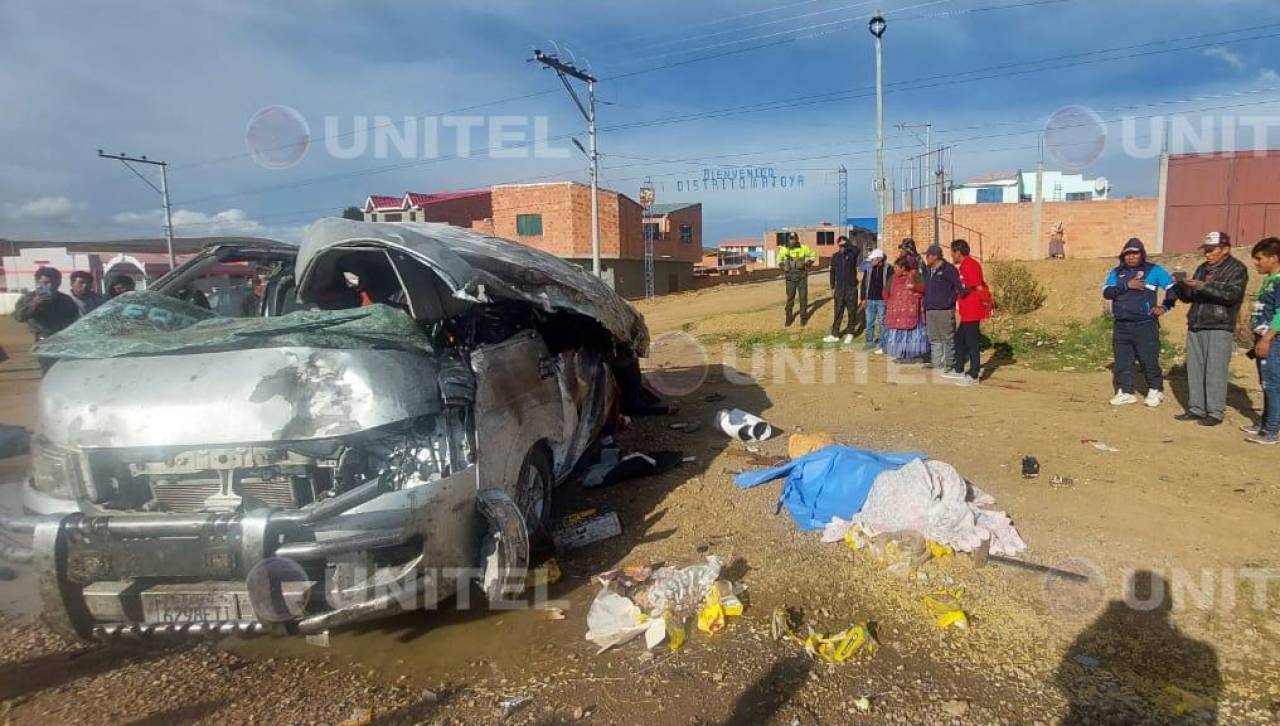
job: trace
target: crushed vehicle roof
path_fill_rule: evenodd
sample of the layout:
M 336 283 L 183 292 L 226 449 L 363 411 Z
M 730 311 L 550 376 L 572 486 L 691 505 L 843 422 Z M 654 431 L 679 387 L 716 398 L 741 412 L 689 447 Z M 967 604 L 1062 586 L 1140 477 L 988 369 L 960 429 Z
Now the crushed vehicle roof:
M 642 317 L 629 303 L 587 270 L 561 258 L 524 245 L 446 224 L 430 223 L 373 223 L 326 217 L 314 223 L 304 232 L 295 267 L 298 286 L 304 297 L 315 261 L 331 248 L 373 243 L 400 249 L 430 266 L 448 285 L 456 298 L 472 301 L 510 300 L 528 303 L 548 312 L 570 312 L 598 320 L 616 339 L 629 345 L 639 357 L 647 353 L 648 331 Z

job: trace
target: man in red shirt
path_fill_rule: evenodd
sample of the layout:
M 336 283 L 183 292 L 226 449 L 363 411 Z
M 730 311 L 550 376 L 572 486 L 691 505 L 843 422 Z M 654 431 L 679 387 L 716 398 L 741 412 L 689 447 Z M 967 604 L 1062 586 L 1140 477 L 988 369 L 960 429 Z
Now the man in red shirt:
M 953 263 L 957 268 L 966 293 L 957 299 L 957 306 L 960 323 L 955 334 L 955 348 L 954 377 L 958 385 L 971 386 L 979 383 L 980 365 L 980 322 L 991 316 L 992 298 L 984 279 L 982 267 L 978 260 L 970 255 L 970 246 L 964 239 L 956 239 L 950 245 Z

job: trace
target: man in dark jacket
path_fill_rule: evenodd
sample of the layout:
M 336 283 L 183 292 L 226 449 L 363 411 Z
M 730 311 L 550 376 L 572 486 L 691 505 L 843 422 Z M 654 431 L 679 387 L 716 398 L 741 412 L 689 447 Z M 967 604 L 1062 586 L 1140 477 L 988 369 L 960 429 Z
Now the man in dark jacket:
M 1189 395 L 1187 410 L 1174 418 L 1183 421 L 1197 420 L 1204 426 L 1220 425 L 1224 418 L 1228 387 L 1230 359 L 1235 346 L 1234 334 L 1248 279 L 1247 267 L 1231 255 L 1230 238 L 1226 233 L 1212 232 L 1205 237 L 1201 247 L 1205 260 L 1188 279 L 1184 274 L 1175 274 L 1176 284 L 1174 291 L 1178 300 L 1191 304 L 1188 316 L 1188 334 L 1186 367 Z
M 1173 279 L 1163 267 L 1147 261 L 1144 243 L 1139 238 L 1131 238 L 1125 244 L 1119 257 L 1121 263 L 1109 272 L 1103 288 L 1103 297 L 1112 302 L 1114 362 L 1113 377 L 1117 393 L 1109 402 L 1115 406 L 1133 404 L 1138 400 L 1134 393 L 1134 364 L 1139 362 L 1149 385 L 1145 405 L 1155 408 L 1163 402 L 1163 377 L 1159 360 L 1159 330 L 1158 317 L 1174 305 L 1167 293 L 1173 285 Z M 1166 294 L 1163 306 L 1156 303 L 1159 294 Z
M 827 343 L 836 343 L 840 341 L 842 318 L 847 317 L 847 326 L 843 342 L 847 345 L 853 342 L 853 332 L 858 304 L 858 290 L 857 273 L 859 252 L 846 236 L 840 236 L 838 240 L 839 248 L 832 256 L 830 264 L 830 284 L 833 296 L 834 318 L 830 334 L 823 341 Z
M 954 265 L 944 259 L 942 249 L 939 245 L 933 244 L 926 250 L 925 293 L 923 302 L 925 311 L 927 332 L 930 344 L 931 368 L 948 377 L 952 374 L 954 359 L 954 338 L 956 329 L 955 312 L 957 299 L 967 294 L 958 272 Z
M 15 306 L 13 316 L 17 321 L 25 323 L 37 343 L 60 331 L 75 321 L 79 316 L 77 304 L 67 295 L 58 291 L 61 281 L 61 274 L 57 269 L 49 267 L 40 267 L 34 275 L 36 288 L 21 295 Z

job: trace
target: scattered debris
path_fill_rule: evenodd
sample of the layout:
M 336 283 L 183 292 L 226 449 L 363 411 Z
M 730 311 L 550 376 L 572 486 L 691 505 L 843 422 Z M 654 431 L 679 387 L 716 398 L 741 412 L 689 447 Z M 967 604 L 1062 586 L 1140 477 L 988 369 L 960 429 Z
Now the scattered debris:
M 942 704 L 942 710 L 949 715 L 956 718 L 964 716 L 968 712 L 969 704 L 967 701 L 959 700 L 949 700 Z
M 716 414 L 716 425 L 727 435 L 742 441 L 758 442 L 768 440 L 774 436 L 775 431 L 771 424 L 755 415 L 739 409 L 723 409 Z
M 611 440 L 606 440 L 596 453 L 595 461 L 585 469 L 582 480 L 582 488 L 589 489 L 613 485 L 631 479 L 663 473 L 680 465 L 684 458 L 682 452 L 672 451 L 640 452 L 625 453 Z
M 870 713 L 872 709 L 872 705 L 870 699 L 864 696 L 856 697 L 852 702 L 853 706 L 858 712 L 865 713 Z
M 309 634 L 305 636 L 305 642 L 310 645 L 318 647 L 326 648 L 330 647 L 330 630 L 324 630 L 317 633 Z
M 595 579 L 604 585 L 589 608 L 586 638 L 600 647 L 600 652 L 629 641 L 643 633 L 648 650 L 667 640 L 672 651 L 680 648 L 687 637 L 687 622 L 696 612 L 698 629 L 711 635 L 724 628 L 726 618 L 741 615 L 744 607 L 737 596 L 746 588 L 718 578 L 722 566 L 718 557 L 710 555 L 701 563 L 684 567 L 661 567 L 655 570 L 648 566 L 630 566 L 599 575 Z
M 967 629 L 969 624 L 967 615 L 961 607 L 960 600 L 963 592 L 960 588 L 952 590 L 936 592 L 923 597 L 922 602 L 934 618 L 935 625 L 941 629 L 945 629 L 953 626 L 960 629 Z
M 1038 478 L 1040 471 L 1040 463 L 1036 457 L 1027 455 L 1022 460 L 1022 475 L 1024 479 L 1033 479 Z
M 526 581 L 526 587 L 530 589 L 538 587 L 544 587 L 555 584 L 561 580 L 563 576 L 557 561 L 555 558 L 551 558 L 541 565 L 530 570 L 528 573 Z
M 1089 670 L 1093 670 L 1099 668 L 1101 665 L 1101 661 L 1094 657 L 1082 654 L 1078 654 L 1073 656 L 1072 655 L 1072 660 L 1083 667 Z
M 1081 443 L 1091 445 L 1096 449 L 1100 451 L 1113 453 L 1121 450 L 1095 439 L 1081 439 Z
M 859 653 L 872 657 L 878 648 L 878 643 L 866 624 L 856 624 L 847 629 L 825 637 L 810 628 L 808 635 L 802 640 L 794 635 L 788 636 L 800 643 L 810 657 L 832 663 L 843 663 Z
M 602 512 L 592 509 L 575 513 L 565 517 L 557 527 L 553 528 L 551 534 L 554 545 L 559 550 L 575 549 L 621 535 L 622 527 L 618 514 L 612 511 Z
M 1052 576 L 1077 582 L 1088 582 L 1090 576 L 1066 570 L 990 553 L 990 543 L 987 542 L 973 551 L 973 559 L 975 567 L 980 569 L 986 566 L 989 561 L 1024 570 Z
M 1074 486 L 1075 482 L 1075 479 L 1071 477 L 1065 477 L 1061 475 L 1054 475 L 1051 479 L 1050 484 L 1055 488 L 1068 488 Z
M 697 422 L 679 422 L 670 424 L 669 428 L 672 430 L 688 433 L 693 433 L 699 431 L 701 427 L 701 424 Z
M 504 720 L 509 717 L 532 701 L 531 697 L 522 694 L 505 697 L 499 701 L 499 706 L 501 710 L 501 716 Z
M 827 432 L 813 432 L 811 433 L 795 433 L 790 436 L 788 442 L 788 458 L 795 459 L 818 450 L 835 445 L 835 439 Z
M 565 611 L 562 609 L 557 607 L 543 608 L 543 620 L 564 620 L 566 617 Z

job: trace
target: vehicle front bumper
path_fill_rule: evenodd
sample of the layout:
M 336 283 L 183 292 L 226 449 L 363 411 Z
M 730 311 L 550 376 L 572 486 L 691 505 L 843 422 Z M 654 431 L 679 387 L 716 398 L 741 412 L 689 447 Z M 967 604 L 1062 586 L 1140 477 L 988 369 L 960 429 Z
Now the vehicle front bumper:
M 120 635 L 166 634 L 311 633 L 408 609 L 403 593 L 445 568 L 467 568 L 476 565 L 480 536 L 475 467 L 420 487 L 388 490 L 375 481 L 298 510 L 259 509 L 229 514 L 132 513 L 93 515 L 80 513 L 0 518 L 0 529 L 33 537 L 31 550 L 4 553 L 8 558 L 33 562 L 47 620 L 65 632 L 89 639 Z M 333 576 L 341 567 L 358 568 L 397 547 L 408 559 L 378 571 L 376 587 L 358 577 Z M 456 583 L 439 577 L 424 590 L 444 598 Z

